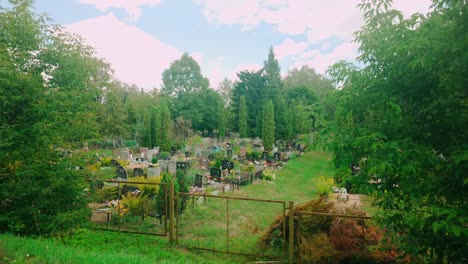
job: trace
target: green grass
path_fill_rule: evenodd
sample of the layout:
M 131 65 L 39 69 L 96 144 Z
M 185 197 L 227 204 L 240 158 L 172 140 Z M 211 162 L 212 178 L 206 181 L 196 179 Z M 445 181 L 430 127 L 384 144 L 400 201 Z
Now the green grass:
M 331 165 L 330 160 L 331 156 L 327 153 L 315 152 L 309 152 L 298 158 L 293 159 L 282 169 L 277 171 L 276 180 L 272 182 L 258 181 L 251 185 L 243 187 L 239 191 L 223 194 L 235 197 L 244 197 L 285 201 L 287 207 L 290 200 L 297 204 L 312 200 L 318 196 L 314 184 L 314 179 L 320 176 L 332 177 L 334 170 Z M 189 206 L 179 219 L 179 243 L 189 247 L 204 247 L 219 250 L 227 250 L 227 232 L 226 199 L 214 198 L 208 198 L 205 203 L 197 203 L 193 206 Z M 257 242 L 259 238 L 268 228 L 275 218 L 283 213 L 283 204 L 278 204 L 249 201 L 229 200 L 229 251 L 266 255 L 257 248 Z M 277 256 L 281 255 L 281 251 L 267 252 Z
M 50 239 L 43 239 L 23 238 L 5 234 L 0 235 L 0 263 L 51 263 L 104 264 L 116 264 L 120 263 L 124 264 L 135 263 L 232 263 L 236 261 L 228 257 L 204 253 L 199 254 L 170 246 L 166 238 L 119 233 L 115 232 L 93 231 L 83 230 L 65 245 L 58 241 Z

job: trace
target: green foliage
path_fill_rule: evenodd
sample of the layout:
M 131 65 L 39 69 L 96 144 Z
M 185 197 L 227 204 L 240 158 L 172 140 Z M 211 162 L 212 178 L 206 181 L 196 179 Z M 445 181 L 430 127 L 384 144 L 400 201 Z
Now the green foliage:
M 95 57 L 92 48 L 85 46 L 80 38 L 65 32 L 61 27 L 46 23 L 46 17 L 33 14 L 31 1 L 11 1 L 5 8 L 2 4 L 0 11 L 0 27 L 2 31 L 0 38 L 0 134 L 0 208 L 0 231 L 11 231 L 22 234 L 49 235 L 63 236 L 86 223 L 90 213 L 83 194 L 85 171 L 75 168 L 87 166 L 77 157 L 69 155 L 67 149 L 77 147 L 82 147 L 82 143 L 95 138 L 98 132 L 97 112 L 104 87 L 109 84 L 110 70 L 109 66 Z
M 266 105 L 265 106 L 263 120 L 262 125 L 263 123 L 262 130 L 262 139 L 265 150 L 272 150 L 275 139 L 275 118 L 274 120 L 275 113 L 272 101 L 268 101 Z
M 166 103 L 165 102 L 161 102 L 160 111 L 159 124 L 157 134 L 157 142 L 159 146 L 162 151 L 169 151 L 172 144 L 172 138 L 171 140 L 172 130 L 172 124 L 170 112 L 168 107 Z
M 170 67 L 163 72 L 163 86 L 160 92 L 164 95 L 177 97 L 180 93 L 188 93 L 197 92 L 209 88 L 209 82 L 207 78 L 201 75 L 200 67 L 196 61 L 187 53 L 184 53 L 180 59 L 175 61 L 171 63 Z
M 247 109 L 245 95 L 240 97 L 239 110 L 239 119 L 238 130 L 241 138 L 247 138 L 248 135 L 247 130 L 248 132 L 247 123 L 248 118 Z
M 429 262 L 460 262 L 468 250 L 466 242 L 468 235 L 464 224 L 468 218 L 466 177 L 463 172 L 467 170 L 466 153 L 468 138 L 465 121 L 468 114 L 466 102 L 467 62 L 465 25 L 467 8 L 463 1 L 434 1 L 433 10 L 426 15 L 416 14 L 405 20 L 401 13 L 390 8 L 390 1 L 374 1 L 368 0 L 359 5 L 365 14 L 365 25 L 356 35 L 361 51 L 360 61 L 366 66 L 360 69 L 343 62 L 332 67 L 329 72 L 337 83 L 342 83 L 343 89 L 335 95 L 336 109 L 327 117 L 333 117 L 332 123 L 321 118 L 323 138 L 334 153 L 336 167 L 360 166 L 361 171 L 354 178 L 361 189 L 371 189 L 368 183 L 370 179 L 379 181 L 378 188 L 374 188 L 377 203 L 383 210 L 382 225 L 390 231 L 401 244 L 400 249 L 409 254 L 420 256 Z
M 151 162 L 153 164 L 154 164 L 158 163 L 158 159 L 156 157 L 152 157 Z

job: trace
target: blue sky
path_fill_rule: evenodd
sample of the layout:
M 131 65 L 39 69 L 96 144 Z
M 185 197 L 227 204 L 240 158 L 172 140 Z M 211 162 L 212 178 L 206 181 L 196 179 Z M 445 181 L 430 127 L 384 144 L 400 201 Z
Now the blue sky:
M 324 73 L 328 66 L 341 59 L 354 60 L 357 54 L 357 46 L 352 41 L 352 33 L 362 25 L 362 14 L 356 7 L 359 0 L 185 0 L 36 0 L 36 11 L 48 13 L 55 23 L 65 25 L 69 31 L 83 36 L 89 45 L 95 47 L 98 56 L 105 58 L 114 67 L 116 77 L 129 84 L 133 83 L 148 90 L 161 87 L 161 72 L 186 51 L 200 63 L 203 74 L 209 78 L 211 87 L 216 88 L 223 78 L 236 79 L 236 73 L 242 70 L 255 70 L 260 68 L 267 57 L 269 47 L 273 47 L 284 74 L 289 70 L 306 65 L 315 69 L 320 73 Z M 430 4 L 430 0 L 394 0 L 394 7 L 400 10 L 407 16 L 415 12 L 427 13 Z

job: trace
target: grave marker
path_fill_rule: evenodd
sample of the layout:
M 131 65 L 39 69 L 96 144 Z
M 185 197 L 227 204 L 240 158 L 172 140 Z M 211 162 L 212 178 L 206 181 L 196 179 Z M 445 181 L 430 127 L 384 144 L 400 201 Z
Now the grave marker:
M 194 186 L 199 187 L 197 188 L 202 188 L 203 180 L 203 179 L 202 175 L 197 173 L 195 176 Z
M 128 173 L 127 171 L 123 166 L 119 165 L 117 169 L 117 177 L 123 179 L 127 179 L 128 177 Z
M 140 168 L 134 168 L 133 171 L 133 176 L 135 177 L 140 176 L 144 176 L 144 170 Z

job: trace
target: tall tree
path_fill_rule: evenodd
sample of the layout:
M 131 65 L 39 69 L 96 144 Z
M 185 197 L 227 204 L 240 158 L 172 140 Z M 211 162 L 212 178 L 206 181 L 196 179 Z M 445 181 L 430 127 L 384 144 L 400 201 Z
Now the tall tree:
M 247 125 L 248 116 L 247 109 L 246 100 L 245 96 L 240 96 L 239 108 L 238 131 L 240 135 L 241 138 L 247 138 L 248 136 L 248 129 Z
M 218 90 L 223 99 L 224 103 L 226 106 L 230 105 L 232 96 L 233 89 L 234 87 L 234 83 L 230 80 L 226 78 L 224 78 L 222 82 L 221 81 L 218 87 Z
M 334 87 L 331 81 L 327 78 L 320 74 L 316 73 L 314 69 L 304 65 L 300 69 L 296 68 L 290 70 L 284 80 L 285 90 L 295 89 L 293 88 L 301 87 L 309 90 L 321 100 L 332 93 L 334 91 Z
M 272 150 L 275 139 L 275 116 L 273 103 L 270 99 L 266 104 L 264 110 L 262 126 L 262 139 L 265 150 Z
M 82 40 L 63 31 L 61 27 L 44 23 L 45 17 L 37 15 L 33 12 L 32 1 L 11 1 L 5 6 L 0 6 L 0 137 L 0 212 L 0 230 L 24 234 L 49 235 L 62 235 L 82 226 L 88 221 L 89 213 L 83 193 L 85 173 L 81 170 L 70 170 L 76 166 L 86 166 L 77 154 L 71 156 L 63 155 L 63 149 L 81 147 L 83 142 L 94 139 L 98 133 L 96 114 L 102 98 L 102 88 L 110 83 L 109 66 L 93 56 L 94 52 L 90 47 L 83 45 Z
M 180 59 L 175 61 L 171 63 L 170 67 L 163 72 L 163 86 L 161 92 L 163 95 L 170 96 L 177 96 L 182 93 L 189 93 L 196 92 L 200 91 L 209 87 L 209 83 L 208 79 L 201 74 L 201 70 L 198 64 L 188 53 L 184 53 Z
M 274 52 L 271 46 L 268 55 L 268 59 L 264 63 L 264 72 L 266 81 L 265 82 L 265 89 L 266 97 L 270 99 L 275 101 L 280 94 L 283 88 L 283 84 L 281 76 L 279 62 L 276 60 Z
M 227 119 L 228 118 L 226 109 L 225 107 L 221 105 L 219 108 L 218 113 L 218 134 L 220 138 L 222 138 L 226 137 L 226 133 Z
M 169 151 L 171 147 L 172 141 L 171 134 L 172 136 L 172 124 L 171 115 L 168 107 L 166 102 L 162 101 L 160 106 L 159 115 L 159 122 L 157 134 L 157 142 L 160 147 L 162 151 Z

